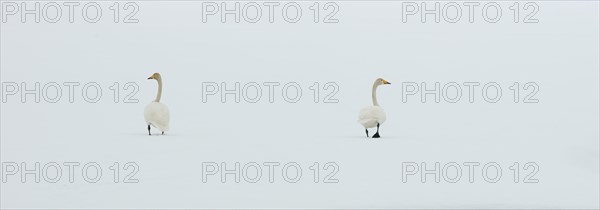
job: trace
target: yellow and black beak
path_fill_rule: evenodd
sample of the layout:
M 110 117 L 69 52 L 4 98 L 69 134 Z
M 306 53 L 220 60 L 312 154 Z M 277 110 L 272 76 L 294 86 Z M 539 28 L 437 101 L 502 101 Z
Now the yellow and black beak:
M 146 78 L 148 79 L 155 79 L 152 77 L 153 76 Z
M 381 81 L 384 83 L 382 84 L 391 84 L 391 83 L 385 80 Z

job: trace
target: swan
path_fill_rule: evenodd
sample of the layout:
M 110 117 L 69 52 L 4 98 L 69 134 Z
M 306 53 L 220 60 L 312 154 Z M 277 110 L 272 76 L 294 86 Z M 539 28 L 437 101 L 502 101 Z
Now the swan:
M 360 110 L 358 122 L 365 127 L 367 137 L 369 137 L 368 127 L 369 128 L 377 127 L 377 131 L 372 138 L 380 138 L 379 131 L 379 126 L 386 121 L 386 115 L 383 109 L 379 105 L 377 100 L 376 91 L 379 85 L 392 84 L 387 81 L 381 78 L 375 79 L 372 89 L 372 96 L 373 106 L 366 107 Z
M 156 98 L 154 101 L 147 105 L 144 111 L 144 117 L 148 127 L 147 127 L 149 135 L 151 135 L 150 128 L 151 130 L 151 125 L 161 131 L 164 136 L 164 132 L 169 130 L 169 125 L 170 115 L 168 107 L 164 104 L 160 102 L 161 97 L 162 93 L 162 79 L 160 73 L 155 73 L 147 79 L 153 79 L 157 80 L 158 84 L 158 90 Z

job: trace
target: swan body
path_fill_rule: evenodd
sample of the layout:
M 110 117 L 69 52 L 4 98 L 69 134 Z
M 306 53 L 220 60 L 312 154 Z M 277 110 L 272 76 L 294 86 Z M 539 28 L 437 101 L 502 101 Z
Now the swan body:
M 380 85 L 392 84 L 382 78 L 378 78 L 373 85 L 372 92 L 372 96 L 373 106 L 366 107 L 360 110 L 358 122 L 363 126 L 368 137 L 369 137 L 368 128 L 372 128 L 377 127 L 377 132 L 373 136 L 373 138 L 380 138 L 379 131 L 379 126 L 386 121 L 386 114 L 384 110 L 379 105 L 377 100 L 376 91 Z
M 377 124 L 383 124 L 386 120 L 386 114 L 384 110 L 381 107 L 377 106 L 370 106 L 364 108 L 360 110 L 358 122 L 366 128 L 373 128 L 377 126 Z
M 159 102 L 154 102 L 154 101 L 149 104 L 146 107 L 144 111 L 144 117 L 147 124 L 147 125 L 152 126 L 158 129 L 162 132 L 168 131 L 169 129 L 169 125 L 170 115 L 168 107 L 164 104 Z
M 169 130 L 170 113 L 168 107 L 164 104 L 160 102 L 162 94 L 162 78 L 159 73 L 155 73 L 147 79 L 153 79 L 157 80 L 158 84 L 158 92 L 155 100 L 146 106 L 144 113 L 144 117 L 147 125 L 149 135 L 151 135 L 150 131 L 152 126 L 160 130 L 164 135 L 164 132 Z

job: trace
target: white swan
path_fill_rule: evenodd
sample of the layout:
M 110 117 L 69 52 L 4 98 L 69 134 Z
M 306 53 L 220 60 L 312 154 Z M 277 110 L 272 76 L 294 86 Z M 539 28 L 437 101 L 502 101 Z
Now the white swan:
M 148 126 L 149 135 L 151 135 L 150 130 L 150 125 L 160 130 L 164 135 L 164 132 L 169 130 L 169 124 L 170 116 L 168 107 L 164 104 L 159 102 L 161 98 L 162 92 L 162 79 L 160 73 L 155 73 L 147 79 L 153 79 L 157 80 L 158 84 L 158 92 L 155 100 L 146 106 L 144 113 L 145 120 Z
M 373 106 L 371 106 L 361 109 L 358 122 L 365 127 L 366 133 L 369 138 L 368 128 L 377 127 L 377 132 L 373 136 L 373 138 L 380 138 L 379 131 L 379 126 L 386 121 L 386 115 L 383 109 L 379 105 L 377 101 L 376 91 L 378 86 L 386 84 L 392 84 L 382 78 L 378 78 L 373 85 L 372 90 L 372 96 Z

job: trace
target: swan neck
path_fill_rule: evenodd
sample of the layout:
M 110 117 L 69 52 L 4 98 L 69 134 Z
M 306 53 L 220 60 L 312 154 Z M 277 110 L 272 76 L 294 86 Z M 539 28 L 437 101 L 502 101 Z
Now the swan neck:
M 160 102 L 160 101 L 162 94 L 162 79 L 160 78 L 157 79 L 158 85 L 158 90 L 157 95 L 155 101 L 156 102 Z
M 377 95 L 376 92 L 378 86 L 379 86 L 376 82 L 373 86 L 372 91 L 372 97 L 373 105 L 375 106 L 379 106 L 377 99 Z

